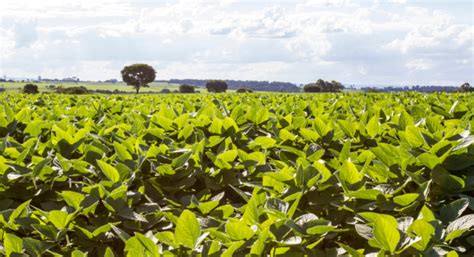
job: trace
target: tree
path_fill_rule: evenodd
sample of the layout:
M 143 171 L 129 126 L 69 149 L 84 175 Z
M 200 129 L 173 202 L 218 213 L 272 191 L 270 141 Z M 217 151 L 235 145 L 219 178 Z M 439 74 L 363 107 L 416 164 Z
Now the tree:
M 462 84 L 460 87 L 461 91 L 466 92 L 474 91 L 474 88 L 471 87 L 469 83 L 465 82 L 467 83 Z
M 319 86 L 315 83 L 312 83 L 305 85 L 303 89 L 304 92 L 321 92 L 321 87 Z
M 240 88 L 239 88 L 235 91 L 238 93 L 251 93 L 254 92 L 250 89 L 248 89 L 243 87 L 242 87 Z
M 210 92 L 216 92 L 214 93 L 226 92 L 228 86 L 226 82 L 222 80 L 210 80 L 206 83 L 206 87 L 209 93 Z
M 329 83 L 330 85 L 330 92 L 339 92 L 341 91 L 345 88 L 340 82 L 333 80 Z
M 327 92 L 327 86 L 325 81 L 321 79 L 318 79 L 315 84 L 320 88 L 322 92 Z
M 27 84 L 23 87 L 23 93 L 34 94 L 35 94 L 39 93 L 38 86 L 34 84 L 29 84 L 31 83 Z
M 342 91 L 345 88 L 340 82 L 333 80 L 331 82 L 322 80 L 323 79 L 318 79 L 315 83 L 311 83 L 307 85 L 305 85 L 304 90 L 305 92 L 338 92 Z M 318 89 L 315 88 L 319 88 L 319 91 L 318 90 Z M 307 91 L 310 90 L 312 91 Z
M 180 93 L 195 93 L 195 88 L 192 86 L 187 84 L 184 84 L 180 85 L 179 89 Z
M 154 81 L 156 73 L 154 69 L 150 65 L 144 64 L 134 64 L 132 65 L 126 66 L 122 69 L 121 73 L 123 81 L 127 83 L 127 85 L 132 86 L 135 88 L 137 95 L 141 87 L 148 87 L 148 84 Z

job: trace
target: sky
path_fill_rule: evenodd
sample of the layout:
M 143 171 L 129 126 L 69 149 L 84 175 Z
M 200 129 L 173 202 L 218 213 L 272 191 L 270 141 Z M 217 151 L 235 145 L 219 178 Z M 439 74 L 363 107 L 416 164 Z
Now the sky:
M 474 83 L 474 1 L 468 0 L 288 0 L 173 0 L 0 0 L 0 76 L 37 78 L 59 78 L 76 76 L 83 80 L 120 79 L 120 70 L 126 65 L 134 63 L 146 63 L 155 67 L 157 79 L 186 78 L 285 81 L 300 84 L 312 82 L 318 79 L 337 80 L 347 84 L 402 85 L 459 85 L 465 82 Z

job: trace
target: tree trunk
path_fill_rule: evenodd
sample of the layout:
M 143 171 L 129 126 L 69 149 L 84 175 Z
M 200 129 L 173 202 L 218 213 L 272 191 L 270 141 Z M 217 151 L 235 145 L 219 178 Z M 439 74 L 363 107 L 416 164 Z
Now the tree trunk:
M 140 93 L 139 92 L 140 87 L 136 87 L 136 94 Z

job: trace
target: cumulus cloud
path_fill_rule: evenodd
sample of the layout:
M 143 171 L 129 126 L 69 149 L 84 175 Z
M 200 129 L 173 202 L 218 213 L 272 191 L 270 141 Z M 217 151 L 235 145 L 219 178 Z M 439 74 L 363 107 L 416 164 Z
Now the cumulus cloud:
M 79 76 L 85 79 L 104 79 L 119 76 L 118 72 L 123 65 L 139 61 L 155 65 L 159 78 L 223 78 L 281 80 L 304 83 L 320 78 L 340 80 L 347 83 L 397 83 L 408 82 L 419 83 L 437 81 L 456 84 L 460 81 L 472 80 L 473 38 L 473 23 L 461 17 L 470 16 L 470 4 L 461 1 L 452 4 L 465 5 L 454 9 L 431 5 L 428 1 L 393 0 L 389 2 L 340 0 L 250 1 L 225 0 L 221 1 L 197 0 L 156 1 L 142 0 L 83 0 L 73 1 L 51 0 L 40 1 L 26 0 L 2 0 L 0 32 L 0 73 L 12 76 Z M 418 71 L 429 71 L 434 75 L 428 76 Z
M 428 70 L 432 68 L 433 67 L 433 63 L 431 60 L 423 59 L 415 59 L 411 60 L 406 63 L 406 67 L 409 69 L 418 70 Z

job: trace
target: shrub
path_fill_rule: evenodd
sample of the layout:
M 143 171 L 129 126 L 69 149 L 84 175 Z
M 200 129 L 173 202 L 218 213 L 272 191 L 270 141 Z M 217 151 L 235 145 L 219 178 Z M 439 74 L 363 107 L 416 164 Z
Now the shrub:
M 254 92 L 250 89 L 244 88 L 242 87 L 238 89 L 235 91 L 238 93 L 250 93 Z
M 181 93 L 195 93 L 195 89 L 194 86 L 193 86 L 186 84 L 182 84 L 181 86 L 180 84 L 179 91 Z
M 26 84 L 23 88 L 22 92 L 24 93 L 31 94 L 35 94 L 39 93 L 38 86 L 34 84 Z
M 66 94 L 87 94 L 91 93 L 87 88 L 83 86 L 78 86 L 80 87 L 68 87 L 66 88 L 62 87 L 58 87 L 56 90 L 57 93 Z
M 226 92 L 228 86 L 226 82 L 222 80 L 211 80 L 206 83 L 206 87 L 209 93 L 210 92 L 216 92 L 214 93 Z
M 171 93 L 171 90 L 166 88 L 164 89 L 163 89 L 158 93 L 167 94 Z

